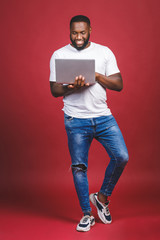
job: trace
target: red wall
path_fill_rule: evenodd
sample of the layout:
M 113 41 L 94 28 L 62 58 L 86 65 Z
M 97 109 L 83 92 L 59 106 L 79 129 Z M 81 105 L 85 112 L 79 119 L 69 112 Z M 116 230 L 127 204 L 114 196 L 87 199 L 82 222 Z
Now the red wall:
M 67 140 L 63 122 L 62 98 L 55 99 L 51 96 L 49 86 L 49 63 L 52 53 L 57 49 L 69 43 L 69 19 L 76 14 L 85 14 L 91 19 L 92 29 L 91 40 L 110 47 L 115 54 L 124 80 L 124 90 L 120 93 L 108 91 L 108 103 L 121 128 L 127 144 L 130 156 L 130 160 L 121 180 L 121 187 L 138 185 L 149 187 L 152 194 L 158 183 L 158 169 L 160 165 L 158 152 L 159 144 L 159 103 L 158 99 L 159 89 L 159 39 L 160 35 L 159 28 L 159 10 L 160 4 L 158 0 L 109 0 L 90 1 L 82 0 L 78 2 L 71 0 L 66 1 L 62 0 L 57 1 L 49 0 L 6 0 L 1 3 L 1 46 L 1 120 L 1 145 L 0 192 L 5 196 L 11 193 L 15 195 L 22 191 L 29 192 L 33 194 L 37 191 L 46 191 L 50 192 L 56 187 L 67 186 L 72 188 L 72 177 L 69 169 L 70 159 L 67 147 Z M 99 143 L 93 142 L 90 152 L 89 161 L 89 177 L 91 188 L 97 184 L 98 180 L 102 180 L 108 157 Z

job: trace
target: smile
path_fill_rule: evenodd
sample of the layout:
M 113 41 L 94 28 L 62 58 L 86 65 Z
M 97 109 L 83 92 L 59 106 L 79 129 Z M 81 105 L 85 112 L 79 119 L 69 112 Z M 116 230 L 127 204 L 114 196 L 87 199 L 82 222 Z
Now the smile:
M 77 45 L 80 45 L 84 43 L 84 41 L 82 40 L 78 40 L 76 41 L 75 41 Z

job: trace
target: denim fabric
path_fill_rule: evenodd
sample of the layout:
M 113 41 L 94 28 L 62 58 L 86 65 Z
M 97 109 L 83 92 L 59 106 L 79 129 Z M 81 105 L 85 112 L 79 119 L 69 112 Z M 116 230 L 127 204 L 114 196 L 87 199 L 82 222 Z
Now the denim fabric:
M 94 138 L 102 144 L 106 150 L 110 158 L 110 161 L 106 169 L 104 178 L 103 183 L 101 187 L 100 192 L 107 196 L 110 196 L 119 178 L 122 173 L 125 166 L 128 161 L 128 152 L 121 132 L 113 115 L 91 118 L 84 119 L 76 118 L 64 114 L 65 124 L 65 128 L 67 133 L 68 139 L 68 145 L 71 157 L 72 163 L 72 170 L 74 182 L 81 208 L 84 213 L 91 211 L 89 200 L 89 191 L 87 175 L 88 161 L 88 153 L 91 143 Z

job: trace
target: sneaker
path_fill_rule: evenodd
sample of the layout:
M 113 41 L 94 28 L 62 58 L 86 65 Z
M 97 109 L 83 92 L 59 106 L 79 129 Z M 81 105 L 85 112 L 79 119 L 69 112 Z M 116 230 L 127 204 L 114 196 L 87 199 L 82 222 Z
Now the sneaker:
M 79 231 L 85 232 L 90 230 L 90 227 L 94 225 L 95 223 L 95 218 L 92 216 L 86 215 L 84 216 L 83 216 L 81 220 L 80 221 L 80 222 L 77 226 L 76 230 Z
M 99 217 L 103 223 L 108 224 L 112 222 L 111 216 L 109 210 L 108 206 L 109 204 L 109 200 L 108 202 L 104 204 L 99 201 L 98 198 L 98 193 L 92 193 L 94 194 L 90 194 L 89 199 L 90 197 L 90 200 L 95 207 L 97 208 L 97 212 Z

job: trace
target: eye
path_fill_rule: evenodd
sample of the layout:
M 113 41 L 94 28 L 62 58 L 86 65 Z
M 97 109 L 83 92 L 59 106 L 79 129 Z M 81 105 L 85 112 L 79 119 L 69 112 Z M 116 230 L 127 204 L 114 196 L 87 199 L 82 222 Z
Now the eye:
M 83 35 L 85 35 L 85 31 L 84 31 L 80 33 Z
M 72 32 L 72 35 L 76 35 L 77 33 L 76 32 Z

